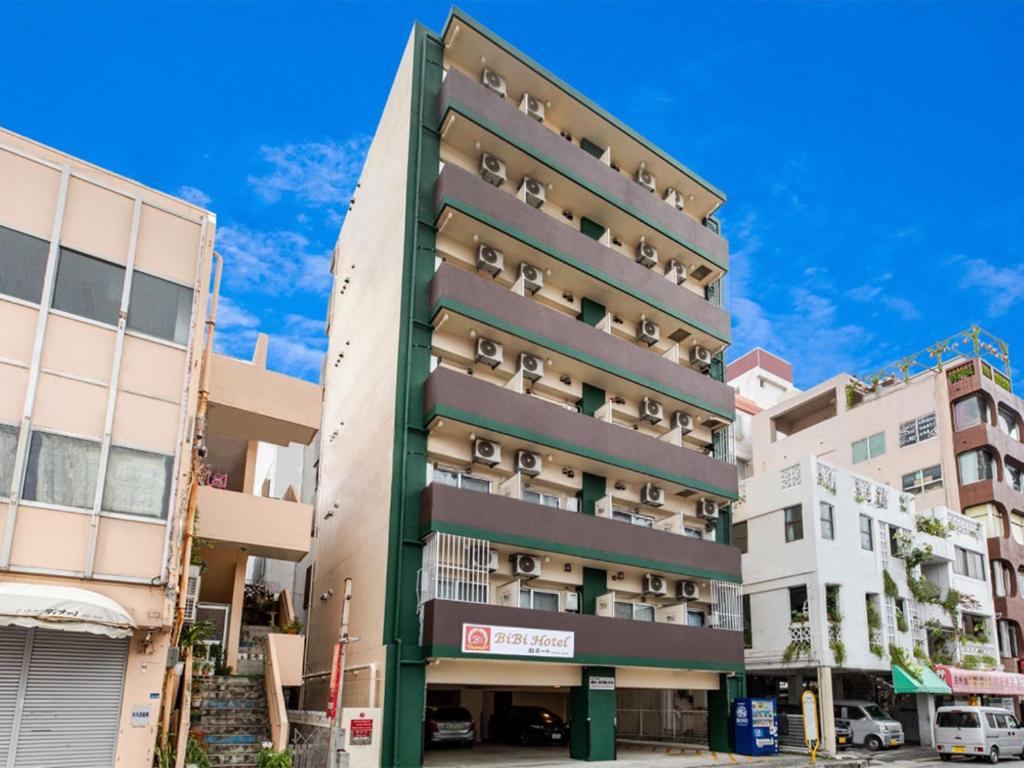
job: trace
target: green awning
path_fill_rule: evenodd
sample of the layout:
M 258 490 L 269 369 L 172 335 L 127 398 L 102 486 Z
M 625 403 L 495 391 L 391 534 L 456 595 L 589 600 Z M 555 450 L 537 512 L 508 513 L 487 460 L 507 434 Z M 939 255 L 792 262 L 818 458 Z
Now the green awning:
M 919 693 L 951 695 L 952 691 L 944 681 L 928 667 L 924 666 L 916 667 L 914 671 L 920 679 L 916 678 L 900 665 L 892 665 L 892 676 L 895 693 Z

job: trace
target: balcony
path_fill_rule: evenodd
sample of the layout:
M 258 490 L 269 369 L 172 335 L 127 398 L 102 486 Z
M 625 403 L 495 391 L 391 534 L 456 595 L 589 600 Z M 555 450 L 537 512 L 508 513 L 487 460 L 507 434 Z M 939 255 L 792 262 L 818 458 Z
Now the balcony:
M 737 548 L 604 518 L 545 506 L 511 498 L 432 483 L 421 494 L 421 526 L 423 533 L 434 531 L 470 536 L 482 535 L 493 542 L 525 547 L 529 546 L 615 564 L 626 564 L 657 572 L 738 582 L 740 577 L 740 554 Z
M 594 218 L 604 221 L 626 236 L 637 230 L 631 240 L 638 239 L 641 228 L 658 232 L 689 250 L 692 254 L 724 270 L 727 266 L 727 246 L 726 241 L 692 217 L 663 201 L 660 195 L 653 193 L 519 110 L 511 103 L 501 99 L 458 69 L 448 71 L 439 96 L 438 111 L 444 139 L 470 154 L 480 140 L 481 129 L 494 135 L 524 154 L 524 164 L 533 167 L 539 163 L 549 173 L 564 177 L 572 186 L 570 206 L 581 215 L 595 214 Z M 503 159 L 510 153 L 499 148 L 494 152 Z M 627 221 L 626 216 L 635 219 L 645 227 Z M 594 195 L 599 201 L 589 200 Z
M 520 254 L 537 267 L 562 273 L 564 288 L 614 307 L 626 298 L 635 300 L 665 316 L 654 320 L 665 327 L 683 322 L 692 333 L 706 334 L 705 344 L 713 347 L 716 341 L 728 343 L 730 336 L 728 312 L 704 298 L 702 284 L 695 283 L 696 292 L 677 285 L 662 274 L 665 262 L 673 251 L 663 247 L 661 270 L 649 269 L 637 263 L 635 257 L 596 240 L 550 215 L 523 203 L 513 196 L 483 181 L 475 173 L 450 163 L 441 170 L 436 187 L 435 197 L 440 233 L 468 242 L 482 231 L 484 240 L 507 253 Z M 566 273 L 565 266 L 580 273 L 582 280 Z M 623 303 L 623 311 L 633 306 L 634 300 Z
M 699 670 L 741 671 L 743 663 L 743 639 L 742 632 L 661 622 L 649 622 L 564 612 L 551 612 L 484 604 L 434 599 L 424 603 L 422 615 L 423 643 L 426 655 L 431 657 L 524 658 L 481 655 L 462 651 L 463 624 L 475 624 L 568 632 L 573 633 L 574 655 L 563 660 L 569 663 L 616 666 L 626 665 Z
M 200 536 L 217 544 L 245 548 L 248 554 L 296 562 L 309 552 L 313 509 L 311 505 L 290 501 L 269 498 L 203 485 L 198 487 L 197 504 L 201 511 Z
M 454 322 L 448 329 L 462 330 L 469 339 L 469 332 L 480 322 L 539 345 L 564 359 L 558 369 L 579 381 L 640 400 L 649 393 L 665 395 L 684 405 L 697 407 L 707 414 L 730 420 L 734 417 L 734 394 L 730 387 L 658 353 L 573 318 L 451 265 L 442 265 L 431 282 L 431 301 L 435 322 L 443 309 L 468 318 L 467 328 L 461 329 Z
M 724 502 L 737 498 L 738 481 L 735 466 L 690 449 L 674 445 L 527 395 L 517 393 L 446 368 L 437 368 L 427 380 L 424 395 L 424 410 L 428 428 L 437 429 L 443 421 L 463 425 L 458 431 L 494 436 L 507 435 L 569 455 L 578 469 L 606 476 L 608 464 L 618 468 L 626 475 L 642 483 L 652 476 L 678 487 L 667 491 L 686 497 L 697 491 Z

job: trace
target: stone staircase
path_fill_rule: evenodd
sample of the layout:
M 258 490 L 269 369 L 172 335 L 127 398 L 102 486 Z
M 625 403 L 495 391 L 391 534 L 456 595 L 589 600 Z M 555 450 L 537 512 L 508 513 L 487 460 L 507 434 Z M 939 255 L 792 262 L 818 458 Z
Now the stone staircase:
M 243 625 L 241 629 L 238 657 L 238 664 L 235 673 L 241 675 L 263 675 L 265 670 L 265 659 L 266 637 L 271 630 L 269 626 L 249 625 Z
M 265 685 L 263 676 L 213 676 L 194 678 L 192 693 L 191 727 L 203 734 L 203 741 L 207 745 L 212 765 L 216 767 L 227 766 L 234 768 L 256 768 L 262 742 L 269 740 L 269 724 L 266 703 Z

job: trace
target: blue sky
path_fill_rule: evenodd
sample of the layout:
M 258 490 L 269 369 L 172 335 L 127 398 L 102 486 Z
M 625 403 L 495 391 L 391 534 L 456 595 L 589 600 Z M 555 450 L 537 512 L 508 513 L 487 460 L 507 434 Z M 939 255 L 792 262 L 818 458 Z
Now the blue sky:
M 736 355 L 757 343 L 794 361 L 798 384 L 806 386 L 839 371 L 865 372 L 977 322 L 1008 341 L 1024 367 L 1024 108 L 1022 98 L 1024 3 L 981 3 L 468 3 L 463 8 L 728 193 L 722 216 L 732 252 L 731 293 Z M 157 188 L 202 201 L 218 214 L 218 246 L 227 260 L 220 346 L 233 354 L 249 355 L 257 328 L 271 333 L 270 364 L 280 370 L 316 379 L 323 338 L 328 256 L 413 20 L 440 31 L 449 7 L 443 3 L 24 5 L 0 6 L 0 26 L 13 31 L 0 49 L 1 125 Z

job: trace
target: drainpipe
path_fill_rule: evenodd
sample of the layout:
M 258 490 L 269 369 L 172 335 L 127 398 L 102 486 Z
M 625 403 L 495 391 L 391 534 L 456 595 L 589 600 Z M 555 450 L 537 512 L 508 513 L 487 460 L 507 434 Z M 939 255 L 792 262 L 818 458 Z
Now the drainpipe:
M 179 578 L 175 612 L 171 634 L 171 647 L 178 645 L 184 621 L 188 572 L 191 558 L 195 527 L 197 491 L 200 473 L 200 461 L 206 450 L 201 447 L 205 441 L 209 364 L 212 350 L 223 264 L 223 257 L 215 251 L 213 257 L 216 262 L 216 268 L 210 306 L 206 321 L 206 337 L 199 377 L 199 393 L 190 460 L 190 484 L 185 518 L 182 529 L 183 539 L 179 564 Z M 160 747 L 167 745 L 171 714 L 170 698 L 174 683 L 174 669 L 170 666 L 165 674 L 159 735 Z M 186 663 L 190 663 L 191 657 L 189 652 L 184 659 Z

